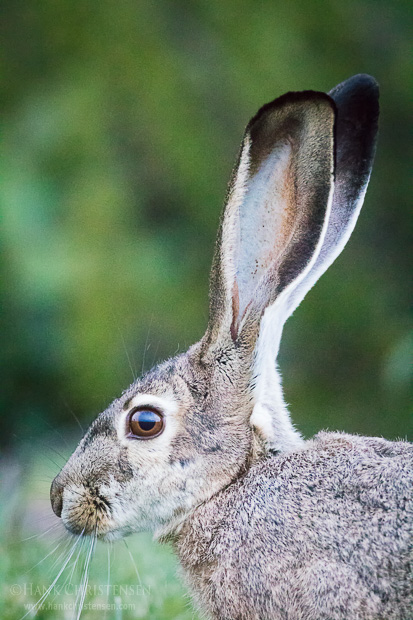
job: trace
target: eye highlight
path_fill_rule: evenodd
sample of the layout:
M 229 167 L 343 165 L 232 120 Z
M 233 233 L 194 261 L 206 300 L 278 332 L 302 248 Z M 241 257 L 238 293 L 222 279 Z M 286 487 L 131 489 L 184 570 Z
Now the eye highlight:
M 156 408 L 140 407 L 132 410 L 127 419 L 127 437 L 134 439 L 150 439 L 159 435 L 163 432 L 165 424 L 163 415 Z

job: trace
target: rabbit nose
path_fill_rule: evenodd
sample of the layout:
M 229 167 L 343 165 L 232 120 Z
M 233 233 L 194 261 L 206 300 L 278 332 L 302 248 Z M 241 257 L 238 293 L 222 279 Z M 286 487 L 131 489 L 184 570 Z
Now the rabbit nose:
M 50 493 L 50 497 L 52 508 L 55 513 L 60 519 L 63 505 L 63 487 L 55 478 L 51 485 Z

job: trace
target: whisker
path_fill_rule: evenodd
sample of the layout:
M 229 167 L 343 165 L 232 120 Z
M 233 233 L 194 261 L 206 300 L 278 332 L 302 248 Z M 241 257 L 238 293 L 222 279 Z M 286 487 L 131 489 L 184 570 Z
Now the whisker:
M 108 603 L 110 603 L 110 577 L 111 561 L 112 541 L 107 547 L 108 568 L 107 587 L 107 595 Z M 108 608 L 109 604 L 105 609 L 104 620 L 106 620 Z
M 43 456 L 53 463 L 53 464 L 57 469 L 59 472 L 62 468 L 62 466 L 57 463 L 56 462 L 50 455 L 44 454 Z M 63 462 L 66 463 L 66 460 Z M 48 447 L 51 449 L 53 449 L 49 447 L 51 446 Z
M 28 537 L 20 540 L 19 543 L 28 541 L 29 540 L 42 538 L 44 536 L 52 530 L 56 528 L 61 525 L 60 522 L 56 522 L 42 533 L 39 534 L 35 534 Z M 37 519 L 37 522 L 44 521 L 44 517 Z
M 79 541 L 83 533 L 83 530 L 73 545 L 62 567 L 53 581 L 49 587 L 46 591 L 37 602 L 31 607 L 28 610 L 19 620 L 24 620 L 28 615 L 33 613 L 33 611 L 37 611 L 39 607 L 47 597 L 65 569 L 72 556 Z
M 64 585 L 68 584 L 71 585 L 73 576 L 74 573 L 83 548 L 83 544 L 85 540 L 85 538 L 83 538 L 83 539 L 76 557 L 72 565 L 71 566 L 71 570 L 66 579 Z M 69 568 L 70 570 L 70 565 Z
M 71 565 L 73 567 L 71 572 L 67 575 L 65 580 L 62 586 L 63 591 L 65 587 L 68 582 L 69 576 L 70 578 L 70 582 L 68 583 L 71 583 L 71 578 L 73 574 L 73 569 L 76 565 L 78 559 L 83 548 L 83 545 L 85 541 L 85 537 L 83 537 L 80 544 L 78 553 L 74 562 L 72 565 L 70 563 L 68 564 L 68 568 L 70 571 Z M 55 595 L 51 601 L 52 604 L 53 602 L 59 594 L 58 590 Z
M 60 547 L 63 542 L 63 538 L 51 551 L 31 568 L 27 571 L 27 575 L 29 573 L 42 563 Z M 67 544 L 66 546 L 65 553 L 67 550 Z
M 78 611 L 76 618 L 76 620 L 79 620 L 82 611 L 87 589 L 89 573 L 90 564 L 96 541 L 96 529 L 90 542 L 89 551 L 85 561 L 84 573 L 79 594 L 80 592 L 80 597 Z M 77 601 L 76 599 L 75 610 L 77 605 Z
M 63 460 L 64 464 L 67 462 L 68 458 L 68 457 L 63 455 L 57 450 L 51 446 L 49 446 L 47 447 L 51 450 Z
M 72 542 L 70 538 L 69 538 L 65 547 L 65 548 L 54 562 L 48 572 L 49 574 L 52 573 L 56 565 L 58 565 L 62 557 L 64 557 L 66 553 Z
M 120 335 L 120 336 L 126 356 L 129 366 L 132 375 L 133 381 L 136 381 L 137 375 L 136 376 L 136 371 L 132 363 L 131 357 L 128 350 L 124 336 L 119 324 L 119 321 L 115 314 L 113 310 L 112 309 L 112 314 L 113 320 Z
M 87 537 L 83 535 L 83 531 L 82 533 L 80 543 L 74 562 L 68 564 L 68 568 L 70 572 L 68 574 L 62 586 L 62 589 L 64 589 L 68 582 L 70 585 L 72 582 L 72 578 L 74 570 L 74 569 L 81 554 L 82 554 Z
M 157 359 L 157 357 L 160 345 L 160 341 L 158 341 L 158 343 L 154 353 L 152 364 L 152 366 L 154 366 Z
M 41 466 L 43 470 L 41 472 L 39 467 L 39 475 L 45 475 L 49 476 L 50 481 L 50 475 L 55 476 L 55 468 L 58 468 L 59 472 L 63 465 L 60 465 L 50 456 L 49 451 L 53 451 L 61 458 L 63 463 L 66 463 L 67 459 L 60 454 L 49 445 L 45 443 L 39 442 L 38 447 L 42 448 L 41 455 Z
M 151 317 L 147 333 L 144 350 L 143 355 L 142 364 L 141 375 L 143 375 L 144 371 L 146 355 L 146 353 L 148 349 L 148 343 L 150 332 L 152 325 L 153 319 L 153 315 L 151 315 Z
M 79 560 L 89 540 L 90 539 L 86 536 L 82 539 L 82 544 L 76 557 L 71 569 L 69 576 L 69 584 L 71 584 L 73 576 Z M 73 614 L 73 618 L 75 617 L 78 599 L 79 599 L 82 580 L 83 568 L 80 572 L 79 585 L 77 591 L 74 607 Z M 83 562 L 86 563 L 86 555 Z
M 39 415 L 32 411 L 30 416 L 33 416 L 37 418 L 41 423 L 42 424 L 46 424 L 46 426 L 59 436 L 66 444 L 70 451 L 72 449 L 67 442 L 67 441 L 60 431 L 53 426 L 48 421 L 44 419 Z
M 132 375 L 133 381 L 136 381 L 136 372 L 132 364 L 131 358 L 129 354 L 123 334 L 118 324 L 118 330 L 120 334 L 124 349 L 127 359 Z
M 83 435 L 85 432 L 85 431 L 81 423 L 78 418 L 65 399 L 60 395 L 59 395 L 61 400 L 66 408 L 75 420 L 77 423 Z M 65 439 L 64 441 L 67 443 Z M 63 435 L 62 438 L 64 439 Z
M 142 582 L 136 564 L 132 555 L 127 544 L 125 539 L 123 537 L 123 541 L 124 543 L 126 548 L 129 555 L 134 569 L 138 579 L 139 585 L 142 586 Z

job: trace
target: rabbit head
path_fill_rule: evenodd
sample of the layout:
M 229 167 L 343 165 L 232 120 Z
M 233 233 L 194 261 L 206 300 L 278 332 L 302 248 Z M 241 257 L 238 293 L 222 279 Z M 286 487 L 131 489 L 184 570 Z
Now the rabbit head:
M 312 286 L 343 249 L 355 225 L 368 182 L 374 153 L 378 113 L 378 89 L 375 80 L 360 74 L 339 85 L 329 95 L 311 91 L 289 93 L 264 106 L 248 124 L 228 190 L 219 232 L 210 280 L 210 317 L 204 338 L 184 353 L 157 366 L 127 389 L 123 395 L 98 416 L 61 472 L 52 483 L 51 496 L 53 509 L 71 532 L 93 533 L 108 540 L 144 529 L 154 530 L 158 536 L 175 533 L 189 512 L 244 473 L 252 462 L 269 452 L 288 452 L 300 447 L 304 441 L 292 425 L 283 399 L 275 362 L 284 323 Z

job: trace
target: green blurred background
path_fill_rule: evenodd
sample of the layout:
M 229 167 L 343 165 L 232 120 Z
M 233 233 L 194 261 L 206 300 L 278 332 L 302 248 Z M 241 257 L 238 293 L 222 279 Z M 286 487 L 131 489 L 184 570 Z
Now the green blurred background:
M 0 301 L 1 305 L 1 348 L 0 439 L 3 446 L 4 493 L 1 513 L 6 537 L 14 541 L 7 554 L 1 553 L 2 583 L 11 584 L 48 551 L 39 542 L 19 546 L 22 532 L 39 532 L 52 518 L 47 494 L 50 481 L 81 434 L 75 418 L 85 425 L 132 381 L 132 377 L 161 359 L 183 350 L 202 335 L 206 325 L 208 275 L 222 201 L 245 124 L 262 104 L 289 90 L 317 89 L 325 91 L 356 72 L 373 74 L 381 85 L 381 125 L 376 163 L 360 220 L 346 250 L 308 296 L 286 327 L 279 360 L 293 419 L 307 437 L 323 427 L 395 438 L 409 435 L 412 335 L 409 311 L 411 216 L 408 207 L 408 182 L 411 159 L 409 129 L 411 87 L 409 25 L 410 2 L 373 0 L 221 1 L 146 1 L 2 0 L 2 144 Z M 154 583 L 156 592 L 139 618 L 192 618 L 174 574 L 173 559 L 140 537 L 136 553 L 145 571 L 145 583 Z M 20 618 L 21 602 L 8 592 L 1 618 Z M 45 444 L 65 453 L 40 474 Z M 169 597 L 159 592 L 160 575 L 173 586 Z
M 408 2 L 356 1 L 241 2 L 216 0 L 197 2 L 108 2 L 4 0 L 3 5 L 3 97 L 1 271 L 2 341 L 1 439 L 5 443 L 47 433 L 47 424 L 72 426 L 71 409 L 80 420 L 89 421 L 132 381 L 131 362 L 134 374 L 188 346 L 202 335 L 207 319 L 207 281 L 218 221 L 227 182 L 246 123 L 262 104 L 289 90 L 328 89 L 352 74 L 365 71 L 377 77 L 381 87 L 381 123 L 377 159 L 360 221 L 344 253 L 308 296 L 286 328 L 280 359 L 286 394 L 295 421 L 307 436 L 321 427 L 394 437 L 406 435 L 409 411 L 409 269 L 408 243 L 412 219 L 408 209 L 409 37 Z

